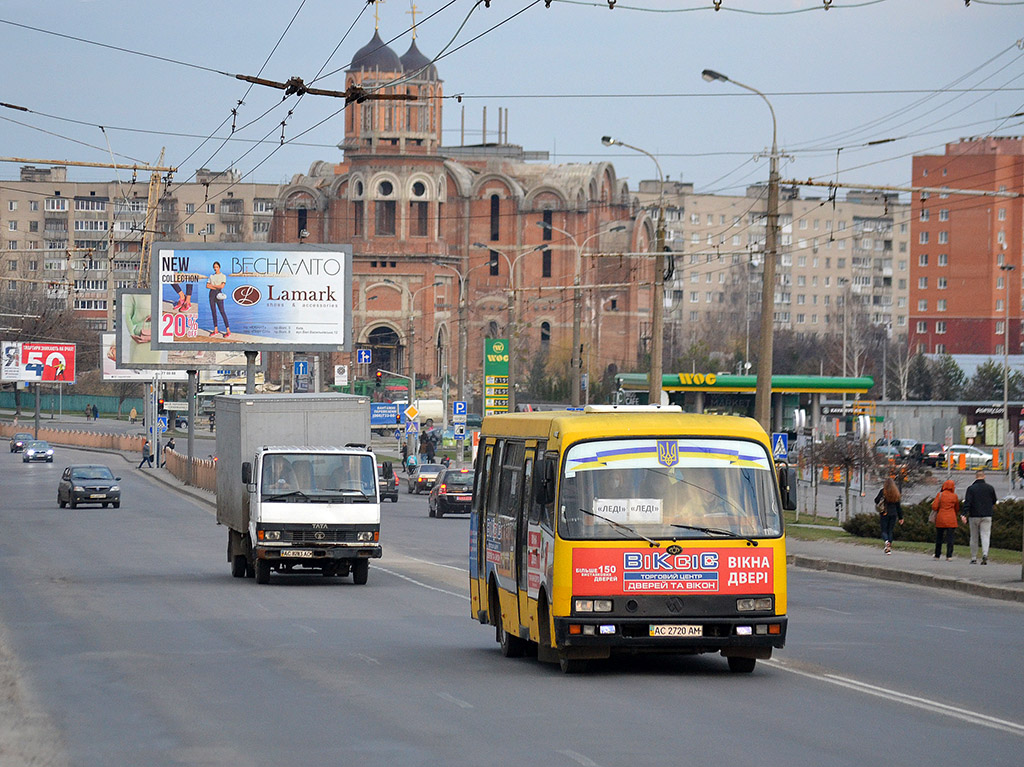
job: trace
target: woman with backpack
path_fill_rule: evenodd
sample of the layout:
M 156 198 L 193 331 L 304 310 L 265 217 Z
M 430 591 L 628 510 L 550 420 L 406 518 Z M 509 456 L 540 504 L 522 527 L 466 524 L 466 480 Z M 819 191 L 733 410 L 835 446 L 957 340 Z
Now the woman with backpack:
M 881 536 L 884 543 L 884 550 L 887 555 L 891 554 L 893 534 L 896 524 L 902 525 L 904 521 L 901 504 L 901 493 L 892 477 L 888 477 L 875 498 L 876 507 L 880 513 Z

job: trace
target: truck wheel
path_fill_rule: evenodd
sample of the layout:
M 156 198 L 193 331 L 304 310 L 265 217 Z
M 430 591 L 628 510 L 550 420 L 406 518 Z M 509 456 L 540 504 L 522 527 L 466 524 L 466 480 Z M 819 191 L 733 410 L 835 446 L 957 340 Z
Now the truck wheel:
M 353 580 L 356 585 L 366 585 L 368 578 L 368 560 L 362 559 L 354 561 L 352 568 Z
M 270 575 L 271 569 L 269 561 L 264 559 L 257 559 L 255 562 L 255 579 L 257 584 L 268 584 L 270 580 Z
M 231 573 L 234 578 L 245 578 L 247 565 L 245 556 L 241 554 L 237 554 L 232 558 L 231 567 Z

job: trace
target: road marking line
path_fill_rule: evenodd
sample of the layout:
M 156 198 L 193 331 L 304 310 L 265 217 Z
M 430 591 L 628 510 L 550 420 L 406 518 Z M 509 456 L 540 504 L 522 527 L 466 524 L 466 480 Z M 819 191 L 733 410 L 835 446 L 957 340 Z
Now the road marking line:
M 464 573 L 468 573 L 467 567 L 460 567 L 452 566 L 421 559 L 404 554 L 398 554 L 400 556 L 413 561 L 430 565 L 437 567 L 453 570 Z
M 931 628 L 949 631 L 960 633 L 968 633 L 967 630 L 948 626 L 932 625 L 926 625 L 925 628 Z
M 777 660 L 765 661 L 770 666 L 815 680 L 827 682 L 831 684 L 905 705 L 957 719 L 966 722 L 1024 737 L 1024 724 L 1005 720 L 901 692 L 882 689 L 873 684 L 869 684 L 835 674 L 804 671 Z
M 470 597 L 464 594 L 460 594 L 436 587 L 435 587 L 389 569 L 375 565 L 374 569 L 391 575 L 427 589 L 462 599 L 466 601 L 470 601 Z
M 377 665 L 381 665 L 380 661 L 372 657 L 363 654 L 355 653 L 354 656 L 368 663 L 371 663 Z
M 463 700 L 457 698 L 447 693 L 437 692 L 436 695 L 446 701 L 454 704 L 463 709 L 469 709 L 473 708 L 473 705 Z
M 585 756 L 574 751 L 566 749 L 557 751 L 557 752 L 571 759 L 584 767 L 600 767 L 597 763 Z

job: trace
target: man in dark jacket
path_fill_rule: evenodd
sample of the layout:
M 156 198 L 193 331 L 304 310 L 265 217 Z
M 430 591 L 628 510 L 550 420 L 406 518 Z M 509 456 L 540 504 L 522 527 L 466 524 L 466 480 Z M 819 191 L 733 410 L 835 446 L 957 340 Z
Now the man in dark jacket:
M 985 481 L 985 471 L 979 469 L 976 473 L 976 481 L 971 485 L 967 489 L 962 507 L 962 514 L 968 517 L 970 529 L 970 540 L 971 564 L 976 564 L 978 545 L 980 537 L 982 555 L 981 564 L 987 566 L 993 511 L 997 498 L 993 487 Z

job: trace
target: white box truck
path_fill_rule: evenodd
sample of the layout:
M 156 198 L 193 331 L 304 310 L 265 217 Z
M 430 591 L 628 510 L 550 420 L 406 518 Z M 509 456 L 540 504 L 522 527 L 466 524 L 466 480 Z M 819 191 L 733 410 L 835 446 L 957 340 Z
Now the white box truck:
M 233 577 L 255 577 L 256 583 L 268 584 L 272 570 L 281 573 L 320 571 L 324 576 L 352 576 L 357 585 L 367 582 L 369 559 L 380 558 L 380 498 L 375 456 L 370 450 L 369 399 L 361 396 L 338 394 L 259 394 L 215 397 L 217 432 L 217 521 L 228 528 L 227 556 Z

